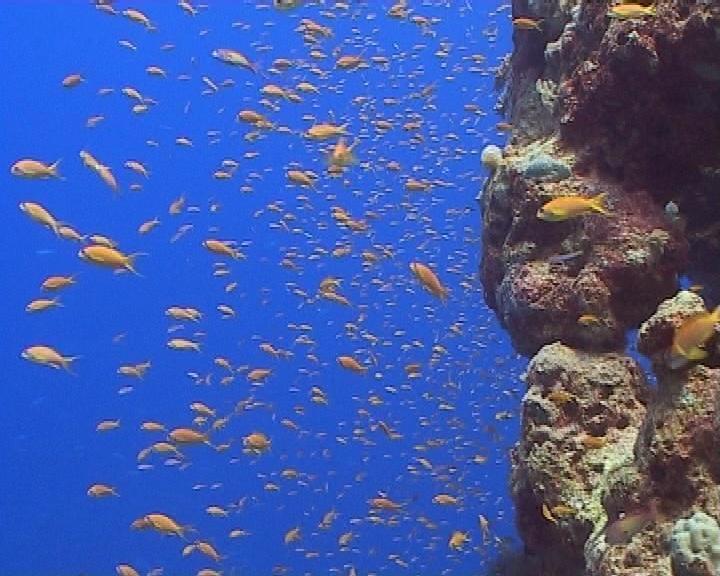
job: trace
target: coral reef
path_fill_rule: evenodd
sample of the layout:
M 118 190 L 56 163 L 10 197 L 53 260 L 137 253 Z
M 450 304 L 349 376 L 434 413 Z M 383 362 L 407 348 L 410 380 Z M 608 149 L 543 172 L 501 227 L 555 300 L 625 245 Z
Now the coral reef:
M 521 440 L 514 451 L 511 490 L 518 509 L 518 528 L 528 550 L 542 558 L 542 574 L 576 574 L 584 567 L 583 544 L 598 527 L 602 528 L 607 518 L 603 503 L 604 488 L 611 477 L 621 478 L 616 484 L 628 483 L 627 475 L 633 461 L 633 447 L 650 398 L 650 389 L 640 368 L 635 361 L 621 354 L 603 354 L 580 352 L 556 342 L 542 348 L 530 363 L 526 377 L 528 390 L 523 400 Z M 549 517 L 540 512 L 544 504 L 548 509 Z
M 498 83 L 504 88 L 499 106 L 514 126 L 501 163 L 493 167 L 479 197 L 483 220 L 481 276 L 486 302 L 494 310 L 520 353 L 532 357 L 525 380 L 529 388 L 523 400 L 521 437 L 512 456 L 512 492 L 517 508 L 517 524 L 528 552 L 539 564 L 539 576 L 680 576 L 717 574 L 711 528 L 698 511 L 720 519 L 720 337 L 713 335 L 704 343 L 707 358 L 670 363 L 668 353 L 684 321 L 720 299 L 720 22 L 720 1 L 657 1 L 654 13 L 641 18 L 608 18 L 609 1 L 549 0 L 512 0 L 513 16 L 540 20 L 539 29 L 515 29 L 513 54 L 498 71 Z M 538 210 L 552 200 L 591 199 L 605 192 L 610 215 L 588 210 L 550 222 L 538 217 Z M 649 386 L 639 365 L 626 351 L 626 335 L 638 327 L 637 350 L 649 359 L 658 387 Z M 703 295 L 678 290 L 682 274 L 704 284 Z M 698 524 L 704 526 L 706 540 L 690 535 Z M 651 0 L 635 0 L 648 7 Z
M 496 310 L 503 326 L 507 328 L 518 351 L 530 356 L 545 344 L 559 340 L 575 346 L 602 351 L 622 348 L 626 330 L 637 325 L 651 313 L 660 301 L 674 293 L 677 288 L 677 275 L 686 262 L 687 245 L 678 230 L 645 192 L 637 191 L 629 195 L 621 186 L 589 176 L 565 175 L 571 160 L 556 153 L 551 156 L 552 142 L 525 147 L 525 156 L 518 158 L 514 150 L 506 151 L 505 165 L 495 172 L 481 199 L 483 210 L 483 255 L 481 267 L 486 302 Z M 605 190 L 612 199 L 611 216 L 592 215 L 563 222 L 544 222 L 537 218 L 537 211 L 544 203 L 557 196 L 591 196 Z M 587 315 L 595 317 L 586 323 L 577 321 Z M 523 176 L 531 165 L 534 178 Z
M 676 521 L 672 529 L 671 542 L 671 556 L 674 576 L 718 576 L 720 572 L 720 528 L 716 520 L 703 512 L 696 512 L 689 518 L 682 518 Z

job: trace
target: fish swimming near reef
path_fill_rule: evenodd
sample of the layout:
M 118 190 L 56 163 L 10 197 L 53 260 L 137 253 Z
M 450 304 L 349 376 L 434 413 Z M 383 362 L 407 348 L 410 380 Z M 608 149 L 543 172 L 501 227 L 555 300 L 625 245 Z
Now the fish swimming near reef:
M 542 220 L 554 222 L 563 221 L 585 215 L 589 213 L 596 212 L 606 215 L 612 215 L 605 206 L 605 201 L 608 193 L 601 193 L 591 198 L 587 198 L 580 196 L 564 196 L 552 199 L 543 205 L 537 212 L 537 217 Z
M 651 524 L 661 518 L 661 516 L 657 508 L 657 500 L 652 500 L 647 508 L 628 513 L 617 519 L 608 523 L 603 531 L 606 543 L 610 546 L 629 543 L 635 535 L 641 532 Z
M 626 3 L 613 6 L 609 8 L 607 13 L 608 17 L 616 19 L 633 19 L 642 18 L 648 16 L 656 16 L 656 9 L 654 5 L 646 6 L 635 3 Z
M 704 359 L 708 353 L 703 347 L 708 340 L 713 336 L 716 327 L 720 321 L 720 305 L 713 312 L 706 311 L 694 314 L 685 319 L 675 331 L 672 344 L 665 357 L 666 364 L 672 369 L 679 369 L 691 362 Z

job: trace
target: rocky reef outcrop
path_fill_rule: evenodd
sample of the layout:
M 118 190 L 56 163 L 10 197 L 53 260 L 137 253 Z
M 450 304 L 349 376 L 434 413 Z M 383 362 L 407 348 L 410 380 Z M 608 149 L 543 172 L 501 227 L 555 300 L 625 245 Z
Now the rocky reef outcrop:
M 717 0 L 661 0 L 629 19 L 609 16 L 622 1 L 513 0 L 513 17 L 537 21 L 537 27 L 517 26 L 513 54 L 498 71 L 502 108 L 514 129 L 499 162 L 497 153 L 479 199 L 483 220 L 481 276 L 486 300 L 522 354 L 532 357 L 526 376 L 527 392 L 523 400 L 521 437 L 512 455 L 512 492 L 517 508 L 518 527 L 528 554 L 539 560 L 541 575 L 617 576 L 701 574 L 706 564 L 686 549 L 671 555 L 672 526 L 698 512 L 720 521 L 720 354 L 717 335 L 711 335 L 704 344 L 707 356 L 679 367 L 667 361 L 676 333 L 686 320 L 720 301 L 720 4 Z M 538 217 L 540 208 L 561 197 L 573 202 L 603 197 L 605 210 L 589 209 L 552 219 Z M 650 361 L 647 375 L 627 348 L 627 335 L 638 328 L 636 349 Z M 682 275 L 703 286 L 702 296 L 679 289 Z M 635 0 L 645 9 L 651 1 Z

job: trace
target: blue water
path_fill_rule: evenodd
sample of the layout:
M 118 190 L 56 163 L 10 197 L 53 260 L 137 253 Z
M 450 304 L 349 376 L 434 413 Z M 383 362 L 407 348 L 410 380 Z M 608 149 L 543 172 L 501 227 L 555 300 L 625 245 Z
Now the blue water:
M 349 2 L 348 10 L 313 3 L 282 13 L 249 1 L 212 3 L 192 18 L 171 2 L 137 4 L 159 29 L 153 33 L 124 17 L 103 14 L 85 1 L 3 3 L 0 9 L 2 84 L 0 170 L 2 301 L 0 312 L 2 471 L 0 475 L 0 575 L 113 574 L 118 563 L 132 564 L 141 574 L 162 567 L 165 574 L 194 574 L 205 566 L 230 574 L 347 574 L 353 566 L 359 574 L 480 574 L 513 538 L 513 513 L 508 494 L 508 452 L 517 433 L 522 366 L 483 300 L 478 278 L 480 218 L 474 199 L 485 177 L 478 155 L 485 143 L 498 143 L 492 69 L 510 48 L 508 10 L 490 16 L 500 2 L 411 2 L 414 14 L 435 20 L 429 27 L 387 17 L 390 1 Z M 60 239 L 18 210 L 23 201 L 35 201 L 84 234 L 100 233 L 116 240 L 124 253 L 143 252 L 135 264 L 140 275 L 114 273 L 79 260 L 79 243 Z M 150 419 L 171 428 L 194 426 L 190 403 L 200 401 L 229 419 L 226 428 L 209 434 L 213 444 L 231 444 L 220 453 L 205 445 L 183 448 L 182 465 L 167 463 L 163 454 L 151 454 L 138 469 L 137 453 L 165 436 L 142 431 L 139 424 Z M 314 123 L 305 114 L 321 122 L 347 123 L 360 162 L 335 179 L 326 174 L 325 143 L 308 142 L 300 134 Z M 58 293 L 63 306 L 32 315 L 24 311 L 47 276 L 77 274 L 77 284 Z M 20 352 L 34 344 L 46 344 L 76 359 L 72 374 L 24 361 Z M 303 102 L 275 101 L 276 111 L 261 105 L 260 87 L 271 82 L 290 89 L 303 80 L 319 86 L 320 95 L 302 94 Z M 29 180 L 10 175 L 10 165 L 23 158 L 58 161 L 63 179 Z M 194 528 L 182 538 L 129 528 L 132 522 L 156 511 Z M 445 304 L 424 291 L 408 267 L 413 260 L 431 265 L 451 293 Z M 243 137 L 254 129 L 234 120 L 240 109 L 255 109 L 289 132 L 271 130 L 252 143 Z M 239 241 L 247 258 L 235 261 L 211 254 L 201 244 L 208 237 Z M 83 149 L 111 168 L 121 186 L 117 195 L 79 160 Z M 210 55 L 215 48 L 239 49 L 258 65 L 258 73 L 225 65 Z M 306 17 L 331 28 L 334 36 L 309 46 L 295 30 Z M 342 279 L 339 291 L 351 307 L 316 297 L 320 281 L 328 275 Z M 259 455 L 243 453 L 243 438 L 255 430 L 269 435 L 272 449 Z M 285 172 L 294 165 L 319 174 L 314 191 L 289 183 Z M 350 232 L 331 217 L 333 205 L 370 224 L 368 232 Z M 172 305 L 196 307 L 205 314 L 199 323 L 175 322 L 164 313 Z M 128 85 L 156 101 L 144 115 L 131 113 L 132 101 L 119 91 Z M 197 540 L 211 543 L 224 558 L 218 563 L 196 551 L 183 558 L 183 547 Z M 370 67 L 352 71 L 335 69 L 336 55 L 361 54 Z M 399 511 L 371 513 L 368 500 L 382 493 L 403 506 Z M 172 351 L 165 345 L 172 336 L 201 341 L 201 353 Z M 142 381 L 117 375 L 119 365 L 152 363 Z M 369 369 L 364 376 L 346 371 L 335 359 L 350 354 Z M 264 385 L 251 385 L 241 367 L 273 369 Z M 407 192 L 402 186 L 408 178 L 443 182 L 426 192 Z M 230 181 L 212 178 L 224 158 L 241 164 Z M 113 486 L 120 496 L 96 499 L 85 494 L 95 482 Z M 235 85 L 204 96 L 203 75 L 217 84 L 231 78 Z M 470 541 L 458 552 L 447 544 L 455 530 L 468 532 Z M 147 180 L 122 166 L 128 159 L 141 161 L 151 173 Z M 294 354 L 278 360 L 259 349 L 264 341 Z M 279 56 L 296 63 L 282 75 L 267 71 Z M 459 498 L 459 506 L 439 506 L 431 499 L 442 492 Z M 225 357 L 236 370 L 231 384 L 219 383 L 229 372 L 213 362 Z M 138 235 L 137 226 L 157 216 L 162 223 L 148 235 Z M 74 72 L 86 80 L 76 88 L 62 88 L 61 81 Z M 184 194 L 187 210 L 171 217 L 167 207 Z M 325 391 L 326 406 L 309 400 L 313 385 Z M 116 431 L 96 432 L 98 422 L 119 419 Z M 168 78 L 150 77 L 144 70 L 149 64 L 164 68 Z M 477 521 L 480 513 L 490 522 L 490 538 L 484 539 Z M 286 546 L 282 538 L 297 526 L 303 538 Z M 228 511 L 227 518 L 211 517 L 205 509 L 214 504 Z M 420 378 L 407 378 L 404 366 L 421 363 Z M 381 420 L 403 437 L 392 440 L 377 426 Z M 373 123 L 380 118 L 393 122 L 392 130 L 377 132 Z M 336 258 L 329 253 L 340 244 L 350 246 L 350 255 Z M 217 305 L 231 305 L 237 316 L 223 320 Z M 319 528 L 324 513 L 338 513 L 330 528 Z M 338 536 L 352 530 L 351 544 L 341 551 Z M 193 228 L 175 242 L 169 241 L 183 224 Z M 94 129 L 84 125 L 93 114 L 105 117 Z M 219 261 L 226 262 L 227 276 L 212 275 Z M 280 476 L 286 468 L 299 471 L 296 480 Z M 402 130 L 408 120 L 421 123 L 415 132 Z M 196 382 L 187 372 L 210 377 L 208 384 Z M 436 88 L 429 97 L 412 96 L 431 85 Z M 298 424 L 299 432 L 280 424 L 285 417 Z M 323 50 L 327 58 L 311 60 L 311 49 Z M 177 146 L 177 137 L 191 138 L 193 147 Z M 385 169 L 391 159 L 401 164 L 398 173 Z M 248 536 L 229 538 L 232 529 L 247 530 Z M 252 400 L 251 409 L 235 411 L 242 400 Z M 370 63 L 373 56 L 387 56 L 389 64 Z M 362 258 L 365 250 L 379 256 L 374 263 Z M 463 109 L 474 103 L 485 115 Z M 295 341 L 304 332 L 312 344 Z

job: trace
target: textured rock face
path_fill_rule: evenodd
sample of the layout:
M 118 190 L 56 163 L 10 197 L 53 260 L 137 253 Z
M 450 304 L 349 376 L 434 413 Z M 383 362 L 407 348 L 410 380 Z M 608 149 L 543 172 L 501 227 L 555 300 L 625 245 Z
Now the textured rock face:
M 604 490 L 610 478 L 616 477 L 616 483 L 625 483 L 633 461 L 633 447 L 651 395 L 651 391 L 639 366 L 632 360 L 621 354 L 601 354 L 580 352 L 557 343 L 543 347 L 530 363 L 526 379 L 528 390 L 523 400 L 521 440 L 513 454 L 512 493 L 518 508 L 518 528 L 528 549 L 542 558 L 543 574 L 578 574 L 584 567 L 583 545 L 590 535 L 603 527 L 607 518 L 603 505 Z M 551 516 L 541 513 L 544 504 Z
M 653 311 L 658 303 L 676 291 L 678 271 L 685 265 L 686 245 L 679 232 L 644 192 L 636 192 L 629 197 L 618 185 L 590 176 L 573 176 L 557 182 L 525 178 L 521 173 L 512 154 L 492 179 L 497 183 L 488 187 L 481 201 L 484 208 L 483 236 L 484 250 L 481 268 L 486 300 L 511 334 L 516 350 L 530 356 L 543 345 L 558 340 L 590 350 L 622 349 L 626 329 L 638 324 Z M 612 198 L 611 216 L 595 214 L 560 222 L 546 222 L 537 218 L 537 211 L 545 203 L 558 196 L 592 196 L 607 191 Z M 598 319 L 584 324 L 577 319 L 588 314 Z
M 691 517 L 678 519 L 673 526 L 671 538 L 671 555 L 674 573 L 678 576 L 716 576 L 720 571 L 720 528 L 715 518 L 702 512 L 695 512 Z
M 702 561 L 670 559 L 671 532 L 675 521 L 701 511 L 720 520 L 720 336 L 707 340 L 708 358 L 671 371 L 667 355 L 676 331 L 686 318 L 720 298 L 720 0 L 659 1 L 655 17 L 609 20 L 607 1 L 513 0 L 513 16 L 543 19 L 540 30 L 515 30 L 515 50 L 501 71 L 506 88 L 501 102 L 514 128 L 500 164 L 486 181 L 480 200 L 483 217 L 482 280 L 486 299 L 510 334 L 517 351 L 532 357 L 527 374 L 528 391 L 523 400 L 521 438 L 512 456 L 512 492 L 517 508 L 517 525 L 529 553 L 540 561 L 540 576 L 682 576 L 704 574 Z M 609 216 L 595 212 L 550 223 L 537 217 L 539 207 L 559 197 L 592 197 L 607 192 Z M 639 327 L 637 350 L 651 360 L 658 389 L 649 388 L 638 364 L 624 353 L 628 329 Z M 679 275 L 686 273 L 706 286 L 702 295 L 677 291 Z
M 636 448 L 638 467 L 654 486 L 656 494 L 663 498 L 669 511 L 678 513 L 697 505 L 704 509 L 720 510 L 720 497 L 717 493 L 717 485 L 720 481 L 720 394 L 720 370 L 697 365 L 686 370 L 675 372 L 667 372 L 662 375 L 658 396 L 651 408 L 640 432 Z
M 679 327 L 684 319 L 705 310 L 705 305 L 702 298 L 698 295 L 689 291 L 680 291 L 673 297 L 661 303 L 656 312 L 639 327 L 637 345 L 638 351 L 652 360 L 657 369 L 661 372 L 666 371 L 665 364 L 665 356 L 672 343 L 674 331 Z
M 532 354 L 543 344 L 559 339 L 574 344 L 600 341 L 600 349 L 623 346 L 622 332 L 642 321 L 664 299 L 675 291 L 677 274 L 687 272 L 714 286 L 720 268 L 710 264 L 720 259 L 720 226 L 713 215 L 720 214 L 720 95 L 720 2 L 662 2 L 653 18 L 618 20 L 608 18 L 606 2 L 589 2 L 516 0 L 513 5 L 515 15 L 544 19 L 540 31 L 515 30 L 515 50 L 503 77 L 507 82 L 503 104 L 515 129 L 506 152 L 507 164 L 487 181 L 481 199 L 484 225 L 481 274 L 487 301 L 497 311 L 521 353 Z M 587 338 L 573 324 L 585 311 L 572 305 L 559 316 L 548 302 L 534 302 L 527 288 L 563 292 L 569 284 L 561 271 L 555 284 L 542 263 L 555 256 L 590 249 L 609 255 L 595 259 L 583 273 L 601 279 L 591 300 L 611 304 L 598 338 Z M 555 197 L 578 194 L 586 197 L 607 190 L 615 218 L 609 225 L 594 215 L 550 226 L 534 218 L 539 205 Z M 679 207 L 679 219 L 664 218 L 664 207 L 670 199 Z M 547 313 L 556 325 L 548 330 L 543 313 L 548 303 Z M 626 311 L 617 307 L 630 299 L 634 302 Z M 521 330 L 527 323 L 533 330 Z

